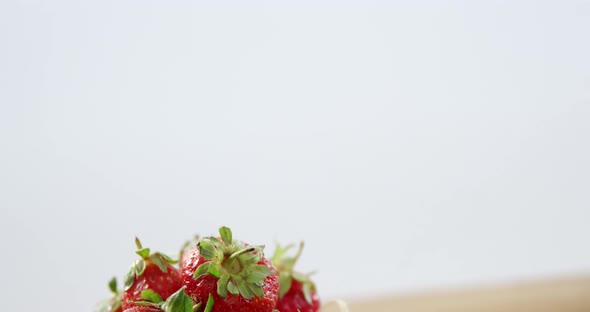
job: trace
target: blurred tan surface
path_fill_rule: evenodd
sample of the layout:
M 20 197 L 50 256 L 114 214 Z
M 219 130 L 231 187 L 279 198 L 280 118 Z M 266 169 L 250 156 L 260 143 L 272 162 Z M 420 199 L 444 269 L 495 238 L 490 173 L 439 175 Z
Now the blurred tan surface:
M 350 307 L 350 312 L 371 312 L 392 311 L 425 312 L 468 312 L 498 312 L 523 311 L 546 312 L 552 311 L 567 312 L 590 312 L 590 276 L 565 278 L 517 283 L 488 287 L 460 290 L 440 291 L 404 296 L 394 296 L 390 298 L 382 298 L 351 302 Z

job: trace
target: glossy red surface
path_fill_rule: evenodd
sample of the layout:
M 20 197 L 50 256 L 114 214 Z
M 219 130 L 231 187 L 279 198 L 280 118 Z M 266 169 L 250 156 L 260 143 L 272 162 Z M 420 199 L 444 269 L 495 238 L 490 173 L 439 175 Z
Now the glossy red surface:
M 221 298 L 217 293 L 217 278 L 208 274 L 200 277 L 194 281 L 193 277 L 195 270 L 206 261 L 199 253 L 196 249 L 190 252 L 185 259 L 185 261 L 182 265 L 183 269 L 182 274 L 183 284 L 186 288 L 185 291 L 195 302 L 207 302 L 209 294 L 212 294 L 214 299 L 213 312 L 272 312 L 278 299 L 278 291 L 279 287 L 278 276 L 268 260 L 266 258 L 257 263 L 267 266 L 273 273 L 264 280 L 265 285 L 263 286 L 264 298 L 255 297 L 252 299 L 248 299 L 228 293 L 227 298 Z

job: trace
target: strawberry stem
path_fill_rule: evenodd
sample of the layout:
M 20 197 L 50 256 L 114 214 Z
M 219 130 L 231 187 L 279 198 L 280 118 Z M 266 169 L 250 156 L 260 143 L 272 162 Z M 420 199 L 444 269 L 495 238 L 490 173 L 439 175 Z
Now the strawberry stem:
M 233 254 L 229 256 L 228 260 L 232 261 L 239 256 L 243 254 L 255 251 L 258 248 L 254 247 L 248 247 L 243 249 L 233 253 Z
M 135 243 L 137 247 L 138 251 L 139 250 L 143 249 L 143 247 L 140 241 L 136 235 L 135 239 Z
M 238 273 L 242 270 L 242 266 L 240 262 L 238 261 L 237 260 L 240 255 L 255 251 L 257 247 L 247 247 L 235 252 L 228 257 L 223 263 L 224 267 L 230 272 L 234 274 Z

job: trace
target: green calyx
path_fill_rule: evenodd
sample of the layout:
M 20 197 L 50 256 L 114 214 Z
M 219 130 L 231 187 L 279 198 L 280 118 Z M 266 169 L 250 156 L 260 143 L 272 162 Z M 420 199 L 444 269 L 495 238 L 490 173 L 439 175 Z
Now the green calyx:
M 122 292 L 117 289 L 117 281 L 115 277 L 113 277 L 108 284 L 110 290 L 113 295 L 109 298 L 104 300 L 96 307 L 95 312 L 102 312 L 115 311 L 121 306 Z
M 133 302 L 135 304 L 141 306 L 150 306 L 158 308 L 165 312 L 211 312 L 213 305 L 213 297 L 210 295 L 205 308 L 202 303 L 194 304 L 190 297 L 184 292 L 184 287 L 183 287 L 171 295 L 168 299 L 164 301 L 159 294 L 150 289 L 146 289 L 141 292 L 142 301 Z
M 251 299 L 255 296 L 262 298 L 264 297 L 263 287 L 264 281 L 272 272 L 267 266 L 258 264 L 263 258 L 263 252 L 264 246 L 247 246 L 241 241 L 233 239 L 232 231 L 227 227 L 221 227 L 219 230 L 221 240 L 215 237 L 205 237 L 196 245 L 202 257 L 208 261 L 199 266 L 195 272 L 193 278 L 197 279 L 202 276 L 208 274 L 218 278 L 217 285 L 217 292 L 220 297 L 226 298 L 228 293 L 235 295 L 240 295 L 244 298 Z
M 292 244 L 283 247 L 276 243 L 276 248 L 271 260 L 272 264 L 279 274 L 279 297 L 282 298 L 290 289 L 294 280 L 296 280 L 302 284 L 302 290 L 305 298 L 308 303 L 312 304 L 312 293 L 316 291 L 316 287 L 309 277 L 314 273 L 303 274 L 294 270 L 294 266 L 300 257 L 304 246 L 304 242 L 301 242 L 295 256 L 290 257 L 286 254 L 295 246 Z
M 125 290 L 129 289 L 133 284 L 135 278 L 141 276 L 145 270 L 147 264 L 152 263 L 156 265 L 163 273 L 167 273 L 168 270 L 167 265 L 176 263 L 179 261 L 171 259 L 168 255 L 158 252 L 151 253 L 150 248 L 144 248 L 139 240 L 136 236 L 135 241 L 137 248 L 136 253 L 142 258 L 137 260 L 131 265 L 131 266 L 125 278 Z

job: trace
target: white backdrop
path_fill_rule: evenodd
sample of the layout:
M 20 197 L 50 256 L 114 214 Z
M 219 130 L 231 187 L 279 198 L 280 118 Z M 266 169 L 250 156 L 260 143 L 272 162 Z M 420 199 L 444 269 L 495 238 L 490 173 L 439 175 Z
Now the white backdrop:
M 0 2 L 0 229 L 3 311 L 88 311 L 107 293 L 106 282 L 114 274 L 121 277 L 134 257 L 133 235 L 138 235 L 152 248 L 174 251 L 194 232 L 212 234 L 220 224 L 232 226 L 237 236 L 257 244 L 305 239 L 308 245 L 300 267 L 305 270 L 318 269 L 317 280 L 323 297 L 351 297 L 590 271 L 590 198 L 590 1 L 398 1 L 298 1 L 298 5 L 269 1 L 227 1 L 215 6 L 198 1 L 5 1 Z

